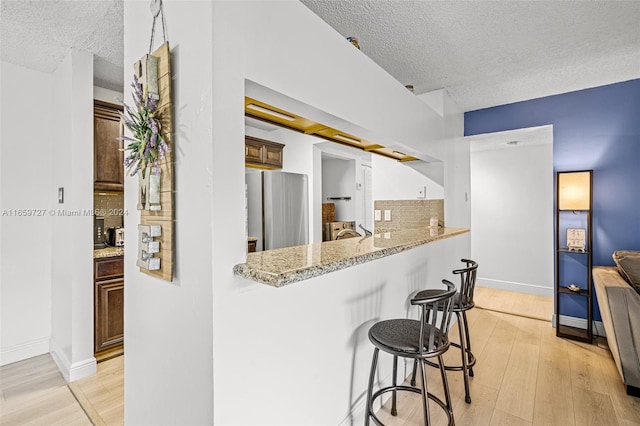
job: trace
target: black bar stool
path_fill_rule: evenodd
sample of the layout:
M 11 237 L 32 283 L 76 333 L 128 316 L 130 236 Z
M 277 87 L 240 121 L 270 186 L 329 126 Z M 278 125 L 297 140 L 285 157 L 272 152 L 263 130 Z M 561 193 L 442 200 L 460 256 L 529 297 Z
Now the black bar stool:
M 454 424 L 452 405 L 442 354 L 448 350 L 449 346 L 448 331 L 453 309 L 453 298 L 456 292 L 455 286 L 447 280 L 443 280 L 447 290 L 436 289 L 424 290 L 420 297 L 416 296 L 411 300 L 411 304 L 421 307 L 420 320 L 406 319 L 394 319 L 381 321 L 373 325 L 369 331 L 369 338 L 375 347 L 372 361 L 367 394 L 365 425 L 369 425 L 371 418 L 378 425 L 383 425 L 373 411 L 373 404 L 376 398 L 387 392 L 393 392 L 392 409 L 392 415 L 396 415 L 396 391 L 407 391 L 423 394 L 424 425 L 429 425 L 430 419 L 428 399 L 433 400 L 447 413 L 449 426 Z M 413 358 L 419 366 L 421 375 L 422 389 L 403 385 L 397 385 L 397 357 Z M 428 392 L 426 374 L 423 362 L 432 357 L 438 357 L 444 390 L 445 402 Z M 373 392 L 374 383 L 378 357 L 380 350 L 393 355 L 393 372 L 392 385 L 385 387 Z
M 464 376 L 465 394 L 465 403 L 471 403 L 469 377 L 473 377 L 473 367 L 476 363 L 476 359 L 471 350 L 471 343 L 466 312 L 475 306 L 473 299 L 478 265 L 476 261 L 465 259 L 460 260 L 466 263 L 466 267 L 452 271 L 453 275 L 459 275 L 461 282 L 459 292 L 455 294 L 453 311 L 457 317 L 457 323 L 460 339 L 460 344 L 451 342 L 451 345 L 461 350 L 462 365 L 450 366 L 445 365 L 444 368 L 450 371 L 463 371 Z M 416 366 L 414 363 L 414 368 L 411 383 L 415 387 Z M 440 367 L 431 361 L 424 361 L 429 365 L 433 367 Z M 415 297 L 420 297 L 422 292 L 418 292 Z

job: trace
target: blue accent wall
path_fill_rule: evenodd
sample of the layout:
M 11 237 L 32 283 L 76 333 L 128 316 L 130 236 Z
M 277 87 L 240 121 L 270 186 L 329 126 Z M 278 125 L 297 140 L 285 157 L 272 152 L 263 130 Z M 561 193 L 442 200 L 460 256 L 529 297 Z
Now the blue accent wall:
M 629 81 L 464 113 L 465 136 L 546 125 L 553 125 L 553 160 L 554 172 L 593 169 L 593 265 L 614 265 L 611 255 L 616 250 L 640 250 L 640 78 Z M 559 314 L 587 318 L 584 309 L 579 310 L 569 308 Z M 595 303 L 594 318 L 600 320 L 600 313 Z

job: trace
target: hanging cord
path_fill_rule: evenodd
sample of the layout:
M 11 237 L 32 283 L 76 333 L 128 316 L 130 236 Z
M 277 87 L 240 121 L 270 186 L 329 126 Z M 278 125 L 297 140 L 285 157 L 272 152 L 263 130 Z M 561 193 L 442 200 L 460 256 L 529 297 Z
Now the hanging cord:
M 150 9 L 153 16 L 153 19 L 151 35 L 149 50 L 149 54 L 153 53 L 152 52 L 153 45 L 155 33 L 156 20 L 159 14 L 161 15 L 163 35 L 164 42 L 167 43 L 166 30 L 166 26 L 162 4 L 162 0 L 152 0 L 151 2 Z

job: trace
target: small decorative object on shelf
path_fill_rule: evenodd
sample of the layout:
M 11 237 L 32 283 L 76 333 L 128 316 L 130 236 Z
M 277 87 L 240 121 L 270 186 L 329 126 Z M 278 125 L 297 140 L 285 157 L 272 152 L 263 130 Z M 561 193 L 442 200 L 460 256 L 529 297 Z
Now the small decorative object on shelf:
M 585 252 L 585 229 L 567 228 L 567 246 L 570 251 L 576 251 Z
M 412 85 L 405 85 L 405 88 L 408 90 L 412 93 L 414 93 L 414 86 Z
M 592 264 L 592 170 L 582 171 L 557 173 L 556 204 L 556 232 L 555 291 L 556 314 L 555 318 L 556 336 L 590 343 L 592 342 L 592 278 L 591 274 Z
M 352 44 L 357 48 L 360 49 L 359 43 L 357 38 L 355 37 L 347 37 L 347 41 L 348 41 Z
M 570 284 L 567 288 L 572 291 L 575 292 L 580 292 L 580 287 L 575 284 Z

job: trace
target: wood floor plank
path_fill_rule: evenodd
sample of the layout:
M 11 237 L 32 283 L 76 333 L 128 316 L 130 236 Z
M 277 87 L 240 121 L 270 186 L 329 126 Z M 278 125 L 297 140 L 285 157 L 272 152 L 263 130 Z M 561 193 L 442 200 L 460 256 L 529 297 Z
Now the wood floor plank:
M 478 383 L 474 383 L 472 387 L 472 404 L 467 404 L 464 399 L 464 391 L 454 400 L 454 408 L 455 422 L 457 426 L 484 426 L 490 424 L 493 412 L 499 391 L 482 385 Z
M 124 424 L 124 357 L 119 357 L 110 359 L 98 364 L 97 371 L 95 375 L 85 378 L 73 383 L 70 387 L 89 416 L 96 425 L 105 424 L 112 426 L 119 426 Z
M 577 425 L 586 426 L 599 426 L 603 425 L 614 426 L 619 424 L 610 397 L 606 395 L 578 386 L 573 388 L 575 421 Z
M 478 286 L 475 290 L 474 299 L 479 306 L 485 308 L 488 306 L 500 312 L 512 312 L 513 307 L 516 302 L 516 297 L 517 295 L 512 292 L 506 292 L 491 288 L 482 287 Z
M 495 408 L 490 422 L 490 426 L 530 426 L 531 422 L 518 417 Z
M 533 420 L 535 398 L 539 356 L 539 347 L 531 344 L 516 341 L 511 352 L 511 356 L 505 372 L 502 385 L 496 403 L 496 408 L 530 422 Z
M 537 319 L 550 322 L 553 315 L 553 297 L 548 296 L 532 295 L 495 289 L 487 287 L 476 286 L 474 297 L 477 306 L 484 309 Z
M 498 319 L 489 338 L 489 340 L 481 353 L 474 353 L 483 367 L 474 370 L 475 374 L 474 381 L 495 389 L 499 389 L 510 357 L 517 330 L 509 316 L 502 314 L 494 314 Z
M 575 424 L 570 364 L 565 340 L 557 339 L 543 339 L 541 341 L 538 372 L 536 388 L 533 425 L 562 425 L 571 426 Z
M 600 350 L 594 345 L 590 345 L 579 342 L 566 342 L 576 350 L 569 351 L 569 355 L 572 377 L 572 382 L 574 389 L 577 387 L 603 394 L 608 393 L 608 387 L 604 378 L 604 372 L 599 357 Z
M 516 320 L 518 329 L 505 375 L 499 396 L 495 404 L 497 408 L 529 421 L 533 421 L 533 416 L 539 364 L 539 356 L 541 341 L 541 334 L 540 321 L 526 317 L 521 317 Z M 520 382 L 520 385 L 513 385 Z
M 100 414 L 95 408 L 91 401 L 84 393 L 78 384 L 75 382 L 69 384 L 69 388 L 78 402 L 82 407 L 87 416 L 91 421 L 94 426 L 106 426 L 107 424 L 104 420 Z
M 499 321 L 499 315 L 492 312 L 479 309 L 472 309 L 467 315 L 469 322 L 469 327 L 471 338 L 471 349 L 476 358 L 481 354 L 488 342 L 497 322 Z
M 626 389 L 613 360 L 611 353 L 606 347 L 598 346 L 602 349 L 599 354 L 598 358 L 601 370 L 600 370 L 607 389 L 607 393 L 610 397 L 618 419 L 637 424 L 640 424 L 640 398 L 633 397 L 626 394 Z
M 90 425 L 91 423 L 82 410 L 71 393 L 66 386 L 53 389 L 48 389 L 45 394 L 40 393 L 14 399 L 0 407 L 0 424 L 5 425 L 22 425 L 77 424 Z

